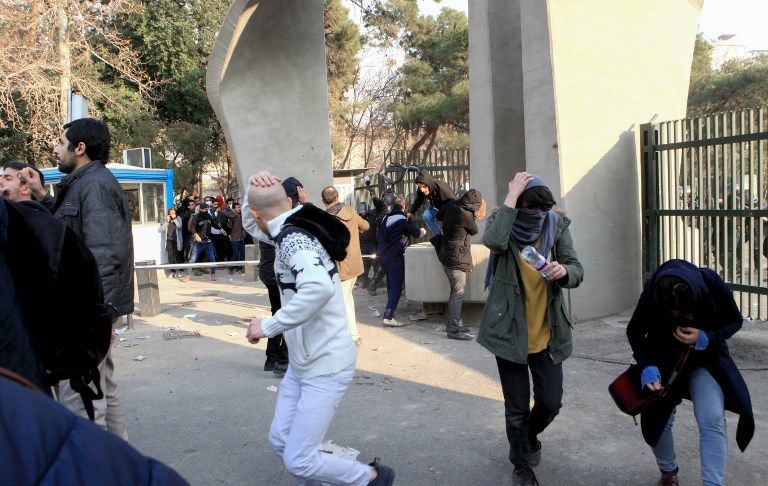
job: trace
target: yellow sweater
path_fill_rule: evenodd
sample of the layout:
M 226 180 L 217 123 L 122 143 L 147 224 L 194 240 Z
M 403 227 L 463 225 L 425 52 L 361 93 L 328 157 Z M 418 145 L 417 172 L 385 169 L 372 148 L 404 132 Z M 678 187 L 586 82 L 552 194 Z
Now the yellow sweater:
M 518 258 L 525 298 L 525 313 L 527 322 L 528 342 L 528 354 L 538 353 L 546 349 L 549 345 L 551 334 L 551 330 L 547 321 L 547 282 L 535 268 L 523 259 L 522 255 L 518 253 Z

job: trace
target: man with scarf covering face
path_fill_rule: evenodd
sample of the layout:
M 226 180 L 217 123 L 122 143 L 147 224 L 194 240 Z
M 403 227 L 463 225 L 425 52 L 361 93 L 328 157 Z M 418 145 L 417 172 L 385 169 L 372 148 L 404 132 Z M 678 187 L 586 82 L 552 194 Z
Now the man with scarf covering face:
M 675 408 L 683 398 L 691 399 L 700 433 L 701 480 L 704 485 L 722 485 L 725 480 L 728 449 L 724 409 L 740 414 L 736 436 L 737 445 L 743 452 L 754 434 L 754 420 L 748 388 L 728 351 L 726 340 L 741 328 L 743 319 L 730 290 L 720 277 L 711 269 L 698 267 L 687 261 L 674 259 L 662 264 L 647 283 L 627 328 L 627 335 L 637 361 L 643 368 L 639 385 L 658 392 L 667 385 L 673 369 L 685 350 L 690 350 L 685 364 L 666 394 L 651 407 L 641 412 L 642 433 L 646 442 L 651 446 L 661 473 L 660 485 L 678 485 L 678 469 L 671 431 L 675 416 Z
M 509 458 L 514 466 L 513 485 L 538 485 L 532 468 L 539 464 L 541 457 L 541 444 L 537 437 L 557 416 L 561 407 L 563 375 L 562 363 L 572 353 L 571 324 L 563 302 L 563 288 L 575 288 L 582 282 L 583 270 L 575 251 L 569 229 L 570 219 L 552 209 L 555 203 L 553 195 L 542 180 L 525 172 L 520 172 L 509 182 L 507 194 L 503 204 L 489 219 L 482 241 L 491 251 L 486 283 L 490 288 L 476 341 L 495 355 L 505 402 L 506 433 L 510 446 Z M 546 279 L 521 257 L 521 250 L 530 244 L 550 261 L 547 266 L 549 273 Z M 533 381 L 535 406 L 530 408 L 529 368 Z

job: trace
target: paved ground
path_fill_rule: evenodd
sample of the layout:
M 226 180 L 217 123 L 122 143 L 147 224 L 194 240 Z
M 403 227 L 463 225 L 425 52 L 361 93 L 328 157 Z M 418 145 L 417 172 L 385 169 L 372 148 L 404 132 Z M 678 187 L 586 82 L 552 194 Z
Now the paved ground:
M 200 278 L 184 285 L 175 280 L 160 278 L 163 313 L 153 318 L 135 319 L 135 329 L 119 335 L 114 354 L 131 441 L 138 449 L 171 465 L 193 484 L 257 484 L 284 485 L 295 484 L 268 447 L 267 434 L 272 415 L 279 379 L 262 371 L 265 343 L 253 346 L 243 339 L 248 319 L 256 314 L 268 314 L 268 301 L 264 287 L 222 274 L 219 283 Z M 327 438 L 360 451 L 359 460 L 370 461 L 375 454 L 397 469 L 397 485 L 499 485 L 512 483 L 504 426 L 502 398 L 493 357 L 475 342 L 448 341 L 440 330 L 444 324 L 441 315 L 401 329 L 383 328 L 370 306 L 383 307 L 385 295 L 374 297 L 356 291 L 357 314 L 363 339 L 356 377 L 340 406 Z M 625 366 L 600 359 L 628 361 L 629 349 L 623 334 L 627 316 L 615 317 L 576 325 L 575 354 L 566 364 L 564 408 L 552 426 L 541 436 L 545 451 L 537 473 L 542 484 L 584 484 L 653 485 L 658 477 L 653 458 L 632 419 L 617 411 L 605 388 Z M 733 438 L 737 417 L 728 415 L 730 444 L 729 485 L 768 485 L 766 393 L 768 389 L 767 371 L 744 371 L 755 405 L 757 432 L 746 454 L 738 451 Z M 680 407 L 675 433 L 683 485 L 699 484 L 698 435 L 689 402 Z M 745 368 L 768 368 L 768 325 L 751 323 L 730 343 L 739 365 Z M 202 338 L 163 340 L 163 329 L 170 327 L 202 333 Z M 404 318 L 418 309 L 412 304 L 398 315 Z

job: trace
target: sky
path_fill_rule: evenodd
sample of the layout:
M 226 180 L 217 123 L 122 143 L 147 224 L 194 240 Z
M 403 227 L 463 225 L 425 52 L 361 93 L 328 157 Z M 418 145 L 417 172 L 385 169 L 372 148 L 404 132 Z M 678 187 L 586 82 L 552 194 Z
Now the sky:
M 764 0 L 705 0 L 699 23 L 699 29 L 707 39 L 712 40 L 723 34 L 736 34 L 739 41 L 749 50 L 768 49 L 768 28 L 766 28 L 766 20 L 768 16 L 768 1 Z
M 699 23 L 699 30 L 704 33 L 704 37 L 711 40 L 722 34 L 737 34 L 739 41 L 745 45 L 747 50 L 768 49 L 768 0 L 705 0 Z M 429 0 L 419 0 L 420 11 L 429 15 L 435 15 L 445 6 L 467 12 L 468 0 L 443 0 L 439 3 Z

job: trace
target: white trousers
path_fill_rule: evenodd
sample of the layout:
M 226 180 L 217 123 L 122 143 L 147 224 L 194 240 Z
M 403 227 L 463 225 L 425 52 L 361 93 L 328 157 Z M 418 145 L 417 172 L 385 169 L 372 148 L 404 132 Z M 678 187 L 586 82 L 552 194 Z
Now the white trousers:
M 354 299 L 352 291 L 354 287 L 357 277 L 355 277 L 342 281 L 341 284 L 348 328 L 351 334 L 353 342 L 359 340 L 359 333 L 357 327 Z
M 113 433 L 127 441 L 128 436 L 117 391 L 117 383 L 113 380 L 114 366 L 112 359 L 111 346 L 106 358 L 99 364 L 100 385 L 104 395 L 103 399 L 93 401 L 94 413 L 94 422 L 103 429 Z M 60 403 L 77 415 L 88 419 L 86 410 L 80 395 L 70 387 L 68 379 L 58 384 L 57 396 Z
M 274 452 L 282 459 L 287 471 L 296 477 L 300 485 L 319 485 L 324 484 L 365 486 L 372 480 L 372 468 L 362 463 L 318 451 L 342 397 L 353 378 L 355 369 L 354 364 L 339 373 L 301 380 L 295 375 L 290 365 L 281 383 L 269 436 L 269 442 Z

